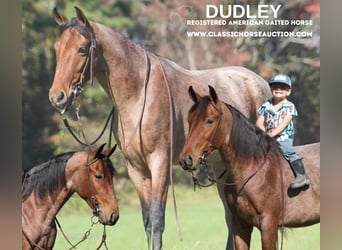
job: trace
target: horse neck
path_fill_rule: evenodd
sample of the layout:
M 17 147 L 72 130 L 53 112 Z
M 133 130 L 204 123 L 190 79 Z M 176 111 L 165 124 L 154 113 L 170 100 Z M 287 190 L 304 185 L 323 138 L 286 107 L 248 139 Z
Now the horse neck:
M 97 45 L 100 49 L 100 56 L 96 71 L 96 77 L 103 88 L 111 98 L 118 112 L 127 112 L 127 108 L 135 105 L 144 93 L 144 80 L 146 76 L 146 55 L 143 49 L 135 44 L 118 32 L 111 29 L 101 24 L 93 23 Z
M 26 228 L 30 228 L 34 225 L 39 225 L 39 235 L 49 232 L 51 224 L 55 219 L 56 215 L 66 202 L 72 194 L 67 188 L 62 187 L 57 191 L 57 195 L 54 198 L 50 196 L 40 199 L 36 193 L 32 192 L 31 194 L 26 200 L 22 202 L 22 206 L 23 230 Z M 30 240 L 34 240 L 33 238 Z
M 225 104 L 221 102 L 222 118 L 220 129 L 220 133 L 221 143 L 220 147 L 218 147 L 219 151 L 227 170 L 227 176 L 229 176 L 230 180 L 234 182 L 237 180 L 242 180 L 244 177 L 244 171 L 251 166 L 252 159 L 241 159 L 238 155 L 236 150 L 232 144 L 230 143 L 233 124 L 235 122 L 232 114 L 230 109 Z

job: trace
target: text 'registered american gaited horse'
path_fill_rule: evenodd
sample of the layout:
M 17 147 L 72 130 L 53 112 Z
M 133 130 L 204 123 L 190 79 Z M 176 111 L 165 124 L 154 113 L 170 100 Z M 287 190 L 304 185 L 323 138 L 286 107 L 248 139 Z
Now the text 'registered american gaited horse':
M 206 157 L 215 151 L 219 151 L 225 165 L 225 173 L 222 179 L 224 186 L 225 206 L 229 206 L 232 216 L 231 230 L 234 236 L 235 250 L 244 250 L 249 249 L 252 230 L 254 226 L 261 230 L 262 250 L 276 250 L 277 227 L 300 227 L 312 225 L 320 222 L 320 142 L 294 147 L 302 157 L 312 182 L 310 186 L 295 190 L 289 188 L 294 176 L 288 161 L 284 158 L 276 140 L 270 137 L 264 132 L 246 119 L 244 115 L 232 106 L 221 101 L 213 87 L 209 87 L 209 95 L 201 96 L 191 86 L 189 90 L 190 96 L 194 103 L 189 112 L 188 121 L 190 125 L 189 133 L 182 151 L 179 157 L 181 165 L 185 170 L 193 171 L 201 164 L 205 164 Z
M 99 23 L 89 21 L 80 9 L 76 7 L 76 17 L 69 20 L 55 9 L 54 14 L 55 19 L 61 30 L 61 34 L 55 44 L 57 62 L 54 79 L 49 92 L 49 98 L 52 104 L 62 112 L 66 112 L 73 102 L 80 94 L 86 82 L 95 77 L 112 100 L 115 110 L 113 133 L 119 146 L 127 161 L 128 173 L 136 189 L 140 200 L 144 225 L 149 245 L 158 250 L 162 247 L 162 235 L 164 230 L 165 208 L 172 163 L 178 164 L 178 155 L 185 141 L 188 129 L 187 120 L 187 113 L 192 104 L 187 95 L 187 90 L 191 84 L 204 93 L 208 83 L 213 85 L 218 91 L 221 98 L 239 108 L 249 118 L 255 122 L 257 109 L 271 94 L 267 82 L 255 73 L 243 67 L 225 67 L 199 71 L 187 70 L 167 59 L 153 54 L 135 44 L 118 32 Z M 218 170 L 223 167 L 221 159 L 212 160 Z M 218 190 L 221 198 L 226 199 L 223 192 L 223 186 L 218 182 Z M 227 224 L 229 220 L 229 209 L 225 206 Z

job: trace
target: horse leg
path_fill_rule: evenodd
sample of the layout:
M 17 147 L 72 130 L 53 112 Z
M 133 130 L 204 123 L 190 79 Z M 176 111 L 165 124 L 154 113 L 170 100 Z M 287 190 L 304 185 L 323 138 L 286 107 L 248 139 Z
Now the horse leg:
M 232 231 L 232 216 L 229 208 L 227 203 L 224 204 L 225 210 L 225 216 L 228 232 L 228 239 L 226 245 L 226 250 L 234 250 L 234 241 Z
M 165 213 L 166 203 L 169 181 L 169 157 L 167 152 L 155 152 L 151 155 L 149 165 L 151 170 L 152 176 L 152 196 L 150 216 L 152 227 L 152 249 L 157 250 L 162 249 L 162 235 L 164 231 L 165 223 Z M 163 158 L 163 153 L 165 156 Z
M 152 194 L 151 189 L 152 185 L 151 178 L 150 174 L 145 173 L 141 171 L 137 168 L 133 166 L 127 160 L 127 167 L 129 176 L 134 185 L 138 195 L 140 201 L 142 212 L 143 222 L 147 239 L 148 246 L 150 246 L 151 242 L 151 222 L 150 218 L 151 200 Z
M 271 216 L 266 216 L 268 217 L 264 217 L 261 222 L 261 233 L 262 249 L 265 250 L 272 250 L 276 249 L 277 233 L 277 223 L 275 218 Z
M 253 226 L 244 222 L 245 221 L 239 220 L 236 215 L 235 217 L 233 214 L 232 221 L 232 228 L 234 240 L 235 249 L 238 250 L 248 250 L 250 247 L 251 233 L 252 235 Z
M 222 178 L 218 180 L 217 186 L 218 192 L 224 207 L 225 211 L 225 218 L 228 231 L 228 239 L 226 245 L 226 250 L 234 250 L 234 244 L 232 230 L 232 215 L 228 205 L 228 202 L 225 189 L 228 186 L 224 185 L 225 180 L 226 179 Z M 214 169 L 213 167 L 215 174 L 216 178 L 224 173 L 226 167 L 222 164 L 215 164 Z

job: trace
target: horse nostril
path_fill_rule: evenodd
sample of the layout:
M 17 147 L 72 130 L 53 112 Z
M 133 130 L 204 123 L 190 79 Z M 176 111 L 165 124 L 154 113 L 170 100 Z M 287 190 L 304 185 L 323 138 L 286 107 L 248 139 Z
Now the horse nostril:
M 114 213 L 112 213 L 110 217 L 110 224 L 113 225 L 118 221 L 119 216 L 115 216 L 117 215 Z
M 192 166 L 192 158 L 188 153 L 185 157 L 184 162 L 186 166 Z
M 65 95 L 63 91 L 59 92 L 59 93 L 57 97 L 57 103 L 61 103 L 65 97 Z

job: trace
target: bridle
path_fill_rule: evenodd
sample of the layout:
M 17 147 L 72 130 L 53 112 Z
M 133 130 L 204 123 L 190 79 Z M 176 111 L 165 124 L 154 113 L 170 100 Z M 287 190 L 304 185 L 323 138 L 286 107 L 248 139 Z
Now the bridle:
M 212 143 L 217 133 L 219 125 L 220 126 L 222 118 L 222 111 L 221 107 L 217 107 L 214 103 L 210 102 L 210 103 L 218 113 L 219 114 L 218 121 L 214 130 L 214 131 L 211 136 L 207 147 L 206 148 L 203 152 L 200 158 L 200 165 L 206 165 L 207 157 L 210 153 L 211 152 L 217 148 L 212 144 Z
M 73 22 L 68 25 L 72 27 L 73 27 L 82 35 L 90 41 L 89 43 L 89 47 L 88 52 L 84 66 L 81 74 L 80 79 L 75 85 L 73 90 L 67 100 L 67 102 L 64 108 L 61 112 L 61 114 L 64 114 L 69 108 L 73 103 L 76 98 L 80 95 L 83 90 L 83 89 L 85 82 L 85 73 L 89 66 L 90 70 L 90 73 L 91 85 L 93 85 L 93 77 L 94 79 L 93 73 L 94 67 L 93 63 L 94 57 L 94 50 L 96 49 L 97 45 L 94 32 L 93 31 L 88 29 L 81 26 L 76 22 Z
M 74 102 L 76 98 L 80 95 L 83 90 L 86 80 L 85 76 L 88 69 L 89 70 L 91 85 L 93 85 L 94 77 L 94 52 L 97 47 L 96 39 L 95 38 L 95 34 L 90 26 L 87 28 L 80 26 L 76 21 L 70 21 L 72 22 L 64 27 L 65 28 L 70 26 L 75 28 L 79 33 L 89 40 L 89 46 L 88 53 L 86 59 L 79 81 L 75 85 L 73 90 L 67 100 L 67 102 L 64 108 L 61 112 L 62 116 L 66 112 L 67 112 L 70 107 Z M 90 146 L 95 144 L 101 138 L 104 133 L 106 128 L 109 123 L 109 120 L 111 120 L 111 126 L 110 131 L 112 131 L 113 120 L 114 114 L 114 106 L 109 115 L 101 132 L 92 142 L 88 142 L 84 133 L 81 125 L 79 124 L 81 134 L 82 134 L 86 142 L 82 142 L 72 130 L 66 117 L 63 117 L 63 121 L 65 126 L 77 142 L 84 146 L 88 146 L 90 149 Z M 80 120 L 79 111 L 79 106 L 76 109 L 76 116 L 77 120 Z M 109 136 L 109 148 L 111 144 L 111 136 Z
M 89 153 L 88 153 L 86 165 L 87 175 L 88 184 L 90 192 L 92 204 L 93 204 L 93 215 L 98 217 L 99 213 L 98 202 L 95 195 L 93 187 L 90 180 L 90 169 L 91 165 L 98 161 L 99 159 L 100 158 L 96 158 L 89 162 Z

